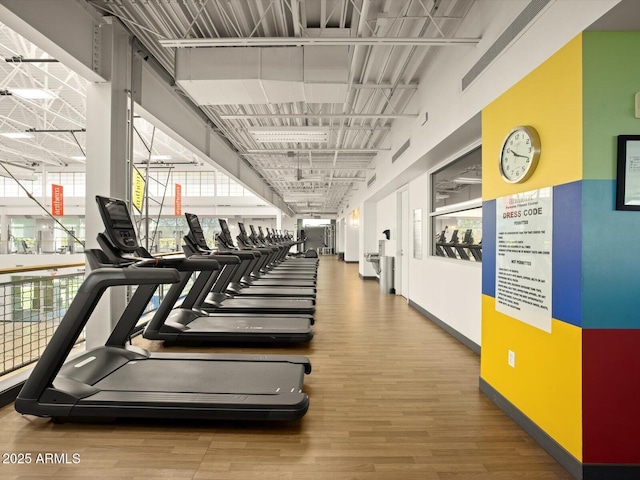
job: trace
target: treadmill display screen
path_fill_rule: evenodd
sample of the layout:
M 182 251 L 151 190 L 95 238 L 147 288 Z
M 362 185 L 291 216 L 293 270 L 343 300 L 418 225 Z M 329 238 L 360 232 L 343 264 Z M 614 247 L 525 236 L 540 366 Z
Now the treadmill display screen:
M 197 216 L 193 214 L 185 213 L 185 216 L 188 222 L 191 234 L 191 237 L 199 247 L 204 249 L 208 249 L 208 245 L 207 245 L 201 225 Z
M 219 224 L 221 231 L 221 236 L 224 242 L 228 247 L 232 247 L 234 246 L 233 241 L 227 222 L 223 219 L 219 219 Z
M 190 228 L 194 230 L 202 231 L 201 225 L 197 216 L 192 214 L 186 213 L 185 214 L 186 218 L 189 223 Z
M 245 237 L 247 236 L 247 233 L 243 223 L 238 223 L 238 225 L 242 235 Z
M 122 224 L 131 225 L 131 221 L 126 207 L 124 204 L 117 202 L 111 202 L 106 204 L 107 213 L 110 218 L 114 224 Z
M 126 252 L 132 252 L 139 248 L 133 224 L 126 204 L 123 200 L 99 196 L 95 196 L 97 201 L 100 213 L 106 228 L 105 233 L 114 246 L 119 249 Z

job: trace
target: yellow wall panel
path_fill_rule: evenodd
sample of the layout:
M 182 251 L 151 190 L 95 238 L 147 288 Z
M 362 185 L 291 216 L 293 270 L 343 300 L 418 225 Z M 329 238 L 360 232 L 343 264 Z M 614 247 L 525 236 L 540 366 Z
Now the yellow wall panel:
M 485 108 L 482 113 L 483 199 L 490 200 L 507 195 L 539 188 L 558 185 L 582 179 L 582 35 L 579 35 L 527 76 Z M 510 130 L 519 125 L 531 125 L 538 131 L 542 144 L 540 162 L 534 175 L 522 184 L 508 184 L 502 180 L 498 167 L 498 161 L 503 141 Z
M 505 397 L 556 441 L 582 462 L 582 330 L 578 327 L 553 319 L 551 334 L 495 311 L 495 298 L 483 294 L 482 307 L 482 342 L 481 377 Z M 508 365 L 508 350 L 515 352 L 515 369 Z

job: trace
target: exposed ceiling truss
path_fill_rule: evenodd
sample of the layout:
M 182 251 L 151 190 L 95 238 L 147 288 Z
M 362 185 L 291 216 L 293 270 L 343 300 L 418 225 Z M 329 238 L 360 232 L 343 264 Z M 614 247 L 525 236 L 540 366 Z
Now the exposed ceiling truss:
M 170 74 L 176 73 L 176 50 L 198 46 L 226 48 L 301 45 L 341 45 L 348 49 L 346 92 L 339 102 L 322 103 L 301 101 L 259 103 L 202 104 L 201 108 L 233 146 L 298 213 L 337 213 L 346 202 L 350 191 L 365 179 L 375 155 L 390 148 L 387 138 L 392 121 L 403 118 L 416 118 L 418 113 L 413 106 L 419 80 L 437 53 L 448 48 L 467 48 L 476 44 L 479 39 L 457 38 L 455 34 L 475 0 L 117 0 L 116 0 L 86 0 L 101 12 L 118 17 Z M 251 129 L 273 127 L 289 133 L 289 137 L 270 141 L 255 135 Z M 325 128 L 328 132 L 321 142 L 295 140 L 304 130 Z

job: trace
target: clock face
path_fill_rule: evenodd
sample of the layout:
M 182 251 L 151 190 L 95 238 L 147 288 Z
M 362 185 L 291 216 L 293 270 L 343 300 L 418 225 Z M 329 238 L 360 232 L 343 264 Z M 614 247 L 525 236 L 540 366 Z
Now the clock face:
M 533 173 L 537 165 L 540 152 L 540 141 L 537 132 L 532 127 L 520 126 L 513 129 L 507 136 L 503 144 L 499 164 L 500 172 L 504 180 L 510 183 L 518 183 L 523 182 L 529 178 Z

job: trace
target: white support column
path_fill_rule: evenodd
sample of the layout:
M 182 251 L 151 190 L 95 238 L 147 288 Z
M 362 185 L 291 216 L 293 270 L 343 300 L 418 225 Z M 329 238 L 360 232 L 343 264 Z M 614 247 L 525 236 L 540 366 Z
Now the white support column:
M 90 83 L 87 89 L 87 149 L 86 172 L 86 248 L 97 248 L 97 234 L 105 230 L 95 201 L 95 195 L 111 196 L 124 199 L 128 197 L 129 173 L 127 145 L 128 113 L 128 97 L 127 92 L 130 88 L 131 49 L 129 36 L 120 23 L 114 21 L 109 25 L 103 26 L 101 35 L 103 58 L 109 58 L 110 81 L 103 83 Z M 101 301 L 87 326 L 86 335 L 88 348 L 104 344 L 125 304 L 125 287 L 118 287 L 107 292 Z
M 9 229 L 7 211 L 7 207 L 3 205 L 0 209 L 0 223 L 1 233 L 0 250 L 0 254 L 5 254 L 9 253 L 10 249 L 9 240 Z

